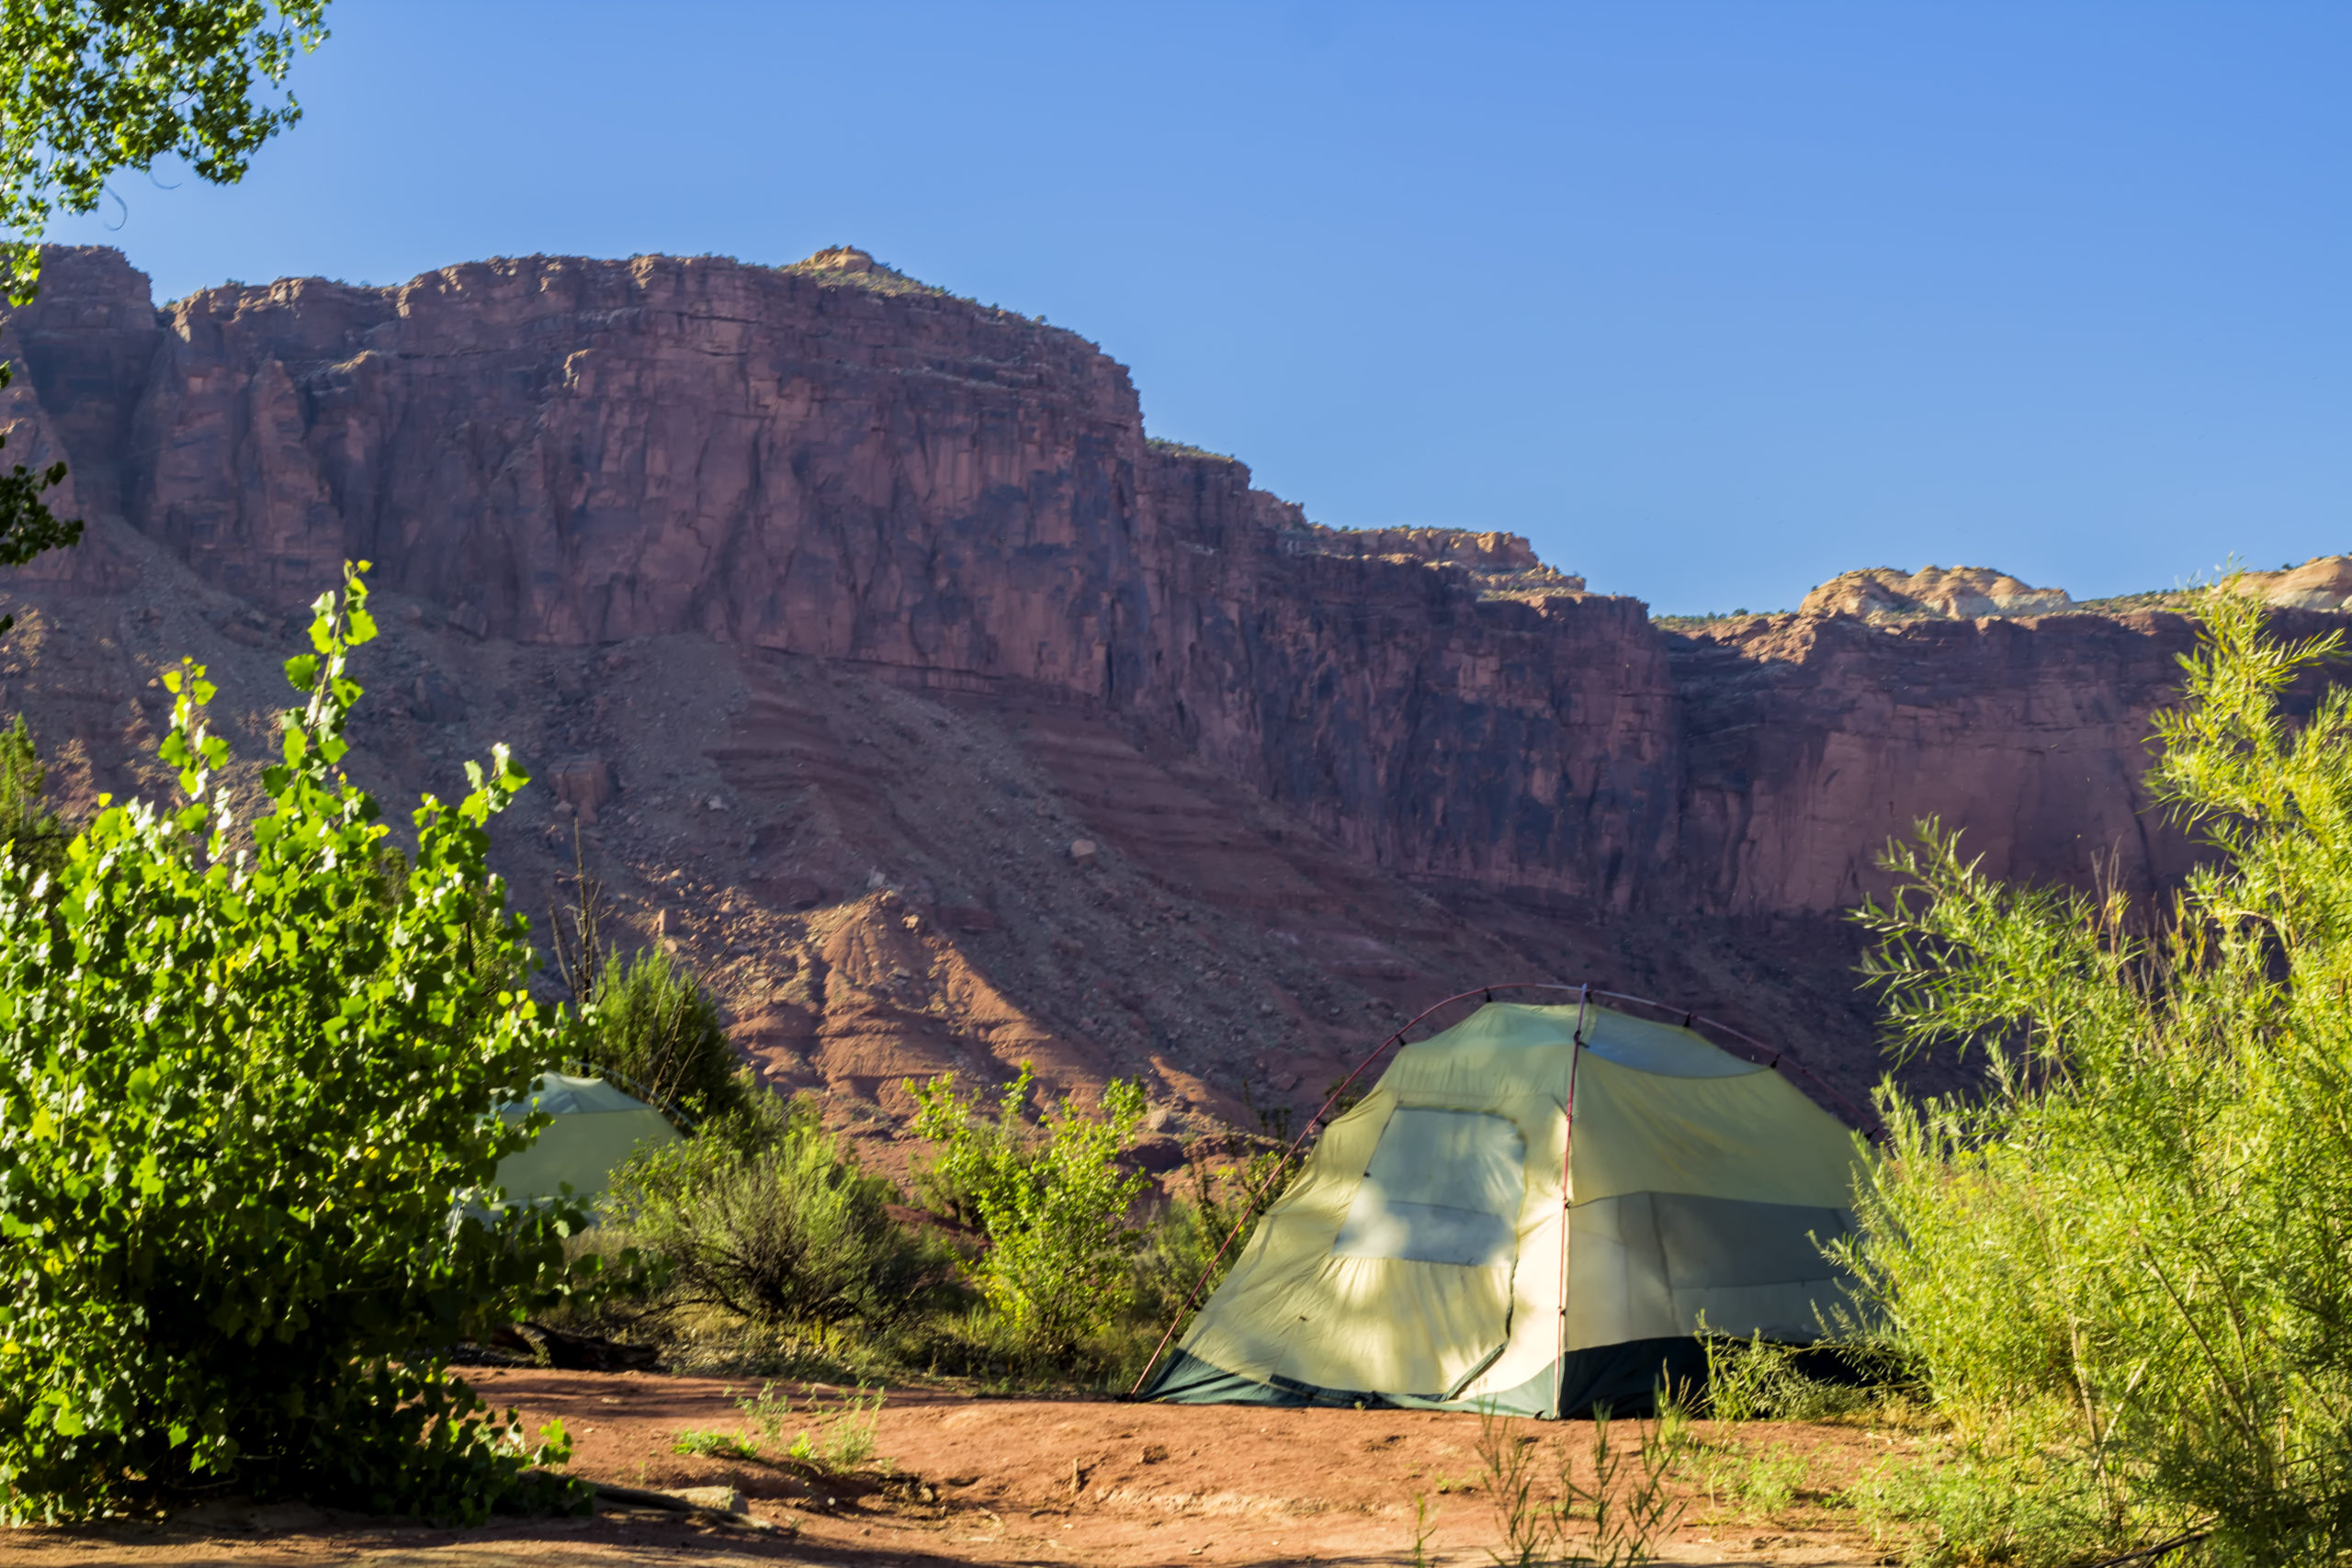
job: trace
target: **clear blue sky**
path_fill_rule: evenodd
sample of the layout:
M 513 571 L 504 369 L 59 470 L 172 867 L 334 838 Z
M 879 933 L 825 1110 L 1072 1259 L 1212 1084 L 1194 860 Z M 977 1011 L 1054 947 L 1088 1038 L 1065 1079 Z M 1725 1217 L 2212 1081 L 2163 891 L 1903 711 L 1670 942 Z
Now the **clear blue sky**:
M 124 179 L 122 203 L 55 236 L 121 244 L 169 298 L 222 279 L 314 274 L 382 283 L 489 254 L 712 252 L 778 263 L 848 241 L 928 281 L 1075 328 L 1134 368 L 1151 432 L 1235 454 L 1321 522 L 1494 526 L 1529 534 L 1548 559 L 1668 612 L 1792 605 L 1812 582 L 1857 565 L 1991 564 L 2084 596 L 2170 584 L 2236 555 L 2262 566 L 2352 547 L 2352 5 L 1970 4 L 1309 5 L 639 4 L 336 0 L 333 38 L 294 80 L 309 115 L 232 190 Z

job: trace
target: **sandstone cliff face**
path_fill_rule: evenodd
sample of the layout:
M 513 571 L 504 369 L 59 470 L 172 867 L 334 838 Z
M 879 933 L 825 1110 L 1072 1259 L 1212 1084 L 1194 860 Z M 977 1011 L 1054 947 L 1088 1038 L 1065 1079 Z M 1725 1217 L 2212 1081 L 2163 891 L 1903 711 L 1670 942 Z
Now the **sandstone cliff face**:
M 1928 817 L 1962 830 L 1992 875 L 2086 885 L 2107 874 L 2135 893 L 2152 893 L 2188 869 L 2192 845 L 2153 808 L 2143 786 L 2154 712 L 2172 700 L 2194 629 L 2182 615 L 2143 612 L 2120 616 L 2076 615 L 2011 620 L 1913 620 L 1876 626 L 1855 618 L 1754 617 L 1681 638 L 1673 658 L 1690 750 L 1681 849 L 1709 906 L 1740 913 L 1844 908 L 1887 886 L 1871 857 Z
M 183 570 L 221 598 L 208 625 L 256 642 L 356 557 L 440 638 L 438 660 L 401 676 L 420 735 L 534 709 L 483 702 L 484 671 L 526 655 L 597 668 L 598 649 L 715 648 L 724 729 L 690 744 L 766 816 L 707 853 L 737 898 L 789 923 L 811 957 L 794 973 L 872 976 L 881 950 L 825 915 L 904 882 L 915 905 L 998 925 L 922 940 L 995 942 L 1020 921 L 1080 919 L 995 898 L 985 854 L 952 840 L 1001 805 L 973 773 L 935 774 L 954 811 L 870 844 L 859 803 L 878 798 L 853 707 L 815 725 L 786 689 L 824 671 L 979 713 L 1054 783 L 1061 845 L 1083 831 L 1151 887 L 1297 945 L 1342 991 L 1265 1004 L 1333 1028 L 1375 980 L 1384 1009 L 1481 964 L 1640 966 L 1629 932 L 1671 945 L 1682 921 L 1724 920 L 1654 978 L 1736 995 L 1743 986 L 1844 987 L 1843 951 L 1812 938 L 1827 978 L 1758 972 L 1745 960 L 1883 884 L 1871 862 L 1886 837 L 1939 814 L 2009 875 L 2083 879 L 2102 856 L 2142 888 L 2179 874 L 2189 852 L 2146 809 L 2143 740 L 2189 632 L 2177 615 L 2015 616 L 2067 602 L 1993 572 L 1861 573 L 1824 587 L 1815 614 L 1662 630 L 1635 601 L 1590 593 L 1505 534 L 1329 530 L 1252 485 L 1242 463 L 1148 441 L 1126 370 L 1076 335 L 923 288 L 846 248 L 792 269 L 714 260 L 529 258 L 456 266 L 383 290 L 308 279 L 209 290 L 155 310 L 142 277 L 110 251 L 53 254 L 40 299 L 6 322 L 5 345 L 29 369 L 0 412 L 27 447 L 65 455 L 93 540 L 28 581 L 123 603 Z M 1144 992 L 1058 992 L 1051 958 L 1023 949 L 1012 980 L 956 992 L 1016 1039 L 1088 1037 L 1186 1074 L 1227 1058 L 1251 1025 L 1206 985 L 1182 1028 L 1150 1017 Z M 597 701 L 538 736 L 574 820 L 620 844 L 647 827 L 650 714 Z M 821 1069 L 827 1021 L 863 1016 L 824 981 L 786 1005 L 754 987 L 741 1005 L 783 1059 Z M 1453 950 L 1425 892 L 1477 919 L 1503 947 Z M 114 765 L 136 729 L 74 720 L 94 771 Z M 1276 873 L 1269 849 L 1312 842 L 1312 869 Z M 1168 1043 L 1191 1029 L 1220 1043 L 1196 1058 Z M 1234 961 L 1199 956 L 1185 985 Z M 651 869 L 663 840 L 626 850 Z M 823 850 L 793 835 L 831 821 Z
M 2268 604 L 2279 607 L 2323 610 L 2341 610 L 2352 604 L 2352 556 L 2318 557 L 2298 567 L 2269 573 L 2248 572 L 2245 583 Z

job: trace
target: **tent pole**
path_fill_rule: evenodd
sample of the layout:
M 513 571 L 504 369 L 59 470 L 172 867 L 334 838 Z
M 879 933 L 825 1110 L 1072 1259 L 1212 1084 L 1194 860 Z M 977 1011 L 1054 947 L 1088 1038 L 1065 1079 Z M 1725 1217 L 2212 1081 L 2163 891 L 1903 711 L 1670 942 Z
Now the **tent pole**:
M 1557 1325 L 1554 1374 L 1553 1419 L 1562 1419 L 1568 1310 L 1572 1142 L 1577 1062 L 1580 1058 L 1590 989 L 1589 983 L 1579 990 L 1577 1023 L 1572 1034 L 1570 1066 L 1565 1107 L 1559 1243 L 1560 1256 L 1557 1303 Z

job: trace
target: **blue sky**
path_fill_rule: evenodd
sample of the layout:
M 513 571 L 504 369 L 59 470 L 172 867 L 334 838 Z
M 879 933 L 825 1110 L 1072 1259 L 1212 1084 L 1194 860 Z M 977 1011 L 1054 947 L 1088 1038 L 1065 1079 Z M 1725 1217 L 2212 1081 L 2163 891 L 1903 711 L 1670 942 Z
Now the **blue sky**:
M 1240 456 L 1268 487 L 1332 525 L 1441 524 L 1524 532 L 1552 562 L 1670 613 L 1792 605 L 1811 583 L 1859 565 L 1990 564 L 2086 596 L 2176 583 L 2234 556 L 2265 566 L 2352 547 L 2352 6 L 2035 4 L 1200 5 L 701 5 L 335 0 L 333 38 L 294 78 L 308 115 L 232 190 L 125 178 L 119 203 L 52 237 L 121 245 L 168 298 L 224 279 L 311 274 L 382 283 L 490 254 L 718 253 L 776 263 L 850 242 L 928 281 L 1079 330 L 1134 369 L 1151 432 Z

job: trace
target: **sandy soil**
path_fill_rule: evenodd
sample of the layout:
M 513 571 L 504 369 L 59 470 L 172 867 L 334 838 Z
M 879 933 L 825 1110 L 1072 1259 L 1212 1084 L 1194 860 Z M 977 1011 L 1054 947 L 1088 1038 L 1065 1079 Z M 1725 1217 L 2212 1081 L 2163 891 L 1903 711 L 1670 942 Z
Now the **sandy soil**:
M 607 1511 L 592 1519 L 518 1520 L 466 1531 L 335 1516 L 310 1508 L 215 1506 L 163 1521 L 72 1530 L 29 1529 L 0 1535 L 0 1566 L 366 1564 L 373 1568 L 496 1568 L 687 1562 L 718 1565 L 781 1560 L 839 1568 L 957 1563 L 1199 1567 L 1217 1563 L 1409 1563 L 1417 1493 L 1436 1514 L 1428 1553 L 1448 1568 L 1479 1568 L 1498 1536 L 1488 1495 L 1476 1488 L 1477 1420 L 1460 1415 L 1123 1404 L 1106 1401 L 1001 1400 L 933 1391 L 893 1391 L 879 1418 L 877 1451 L 899 1477 L 887 1486 L 808 1487 L 786 1466 L 673 1452 L 682 1431 L 741 1432 L 744 1383 L 651 1374 L 488 1371 L 476 1379 L 489 1398 L 519 1406 L 532 1424 L 560 1416 L 575 1439 L 573 1472 L 603 1482 L 659 1488 L 733 1484 L 776 1533 L 756 1534 L 642 1510 Z M 1714 1507 L 1699 1493 L 1663 1551 L 1669 1562 L 1860 1565 L 1887 1560 L 1833 1495 L 1888 1450 L 1889 1438 L 1853 1428 L 1756 1425 L 1741 1435 L 1750 1452 L 1780 1448 L 1803 1457 L 1805 1474 L 1792 1506 L 1767 1519 Z M 1589 1425 L 1523 1427 L 1545 1446 L 1565 1437 L 1581 1454 L 1590 1443 Z

